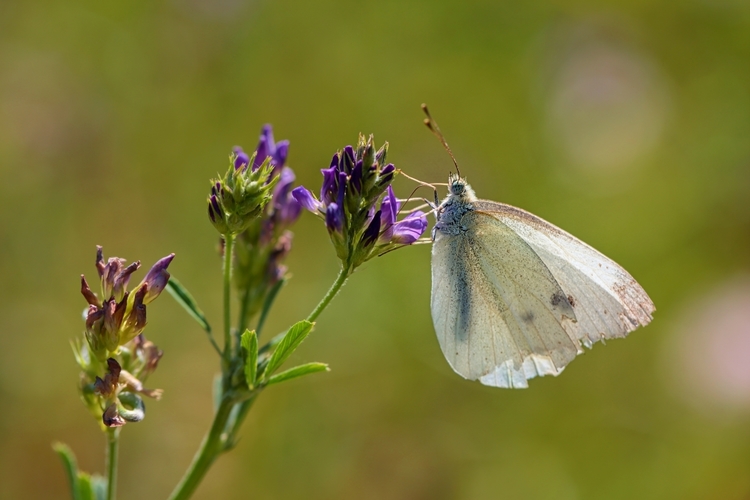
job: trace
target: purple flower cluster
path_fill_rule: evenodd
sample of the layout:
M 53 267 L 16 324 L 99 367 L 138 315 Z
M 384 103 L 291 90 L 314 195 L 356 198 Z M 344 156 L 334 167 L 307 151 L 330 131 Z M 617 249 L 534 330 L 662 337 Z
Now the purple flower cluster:
M 323 179 L 319 198 L 315 197 L 311 191 L 301 186 L 294 189 L 292 194 L 302 206 L 323 219 L 339 256 L 345 264 L 353 269 L 373 256 L 396 246 L 414 243 L 422 234 L 428 225 L 426 215 L 420 211 L 411 212 L 399 222 L 398 217 L 401 206 L 393 192 L 391 184 L 397 172 L 393 164 L 385 164 L 388 147 L 387 143 L 375 153 L 372 136 L 366 141 L 361 135 L 356 148 L 348 146 L 334 155 L 329 168 L 322 169 Z
M 288 152 L 288 141 L 274 142 L 271 125 L 267 125 L 263 128 L 257 150 L 250 156 L 240 147 L 235 147 L 230 157 L 230 166 L 224 177 L 212 180 L 211 193 L 208 198 L 208 213 L 210 221 L 222 235 L 237 235 L 247 229 L 255 220 L 264 214 L 267 204 L 274 200 L 279 208 L 295 202 L 289 195 L 288 190 L 273 190 L 283 174 L 286 178 L 293 177 L 292 171 L 284 172 L 283 168 Z M 283 213 L 288 217 L 293 216 L 294 206 Z
M 300 216 L 302 207 L 292 194 L 292 190 L 295 179 L 294 171 L 286 165 L 289 148 L 289 140 L 275 142 L 271 125 L 264 125 L 256 150 L 252 155 L 248 155 L 239 147 L 234 148 L 235 157 L 234 162 L 235 168 L 245 168 L 252 163 L 251 169 L 256 168 L 266 159 L 272 168 L 269 182 L 275 182 L 270 201 L 256 219 L 249 224 L 244 231 L 238 234 L 235 250 L 235 263 L 234 282 L 240 292 L 242 310 L 241 317 L 244 322 L 258 312 L 266 295 L 272 287 L 286 276 L 287 268 L 283 263 L 291 248 L 293 234 L 288 230 Z M 246 326 L 242 324 L 240 330 Z
M 270 206 L 263 215 L 264 221 L 264 232 L 267 240 L 275 227 L 292 225 L 300 215 L 302 207 L 292 195 L 291 192 L 295 177 L 293 170 L 285 165 L 288 156 L 289 140 L 274 141 L 272 126 L 267 123 L 262 129 L 258 144 L 254 153 L 251 157 L 238 145 L 233 148 L 235 170 L 246 170 L 252 160 L 251 171 L 256 171 L 267 159 L 270 163 L 271 169 L 266 182 L 272 182 L 278 175 L 278 180 L 273 190 Z

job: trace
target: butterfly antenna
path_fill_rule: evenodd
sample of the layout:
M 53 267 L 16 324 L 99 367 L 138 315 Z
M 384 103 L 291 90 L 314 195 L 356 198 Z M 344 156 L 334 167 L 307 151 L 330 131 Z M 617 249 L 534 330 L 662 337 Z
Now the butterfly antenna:
M 399 216 L 404 209 L 406 204 L 412 201 L 415 194 L 419 189 L 423 187 L 428 187 L 421 185 L 414 188 L 410 195 L 406 198 L 397 212 L 396 216 Z M 425 202 L 426 200 L 427 205 L 431 207 L 430 213 L 437 210 L 439 203 L 435 204 L 424 198 L 418 198 Z M 422 207 L 422 205 L 416 208 L 412 208 L 412 210 L 416 210 Z
M 428 183 L 415 178 L 408 175 L 401 170 L 399 170 L 400 174 L 408 179 L 413 181 L 417 183 L 421 186 L 432 188 L 435 202 L 435 206 L 439 206 L 439 201 L 438 192 L 434 184 Z M 437 183 L 437 185 L 445 185 L 447 184 L 441 183 Z M 412 192 L 412 196 L 415 193 L 418 188 Z
M 457 172 L 458 176 L 461 177 L 459 166 L 439 127 L 431 115 L 426 104 L 424 103 L 420 106 L 427 117 L 424 120 L 424 122 L 427 127 L 440 141 L 444 147 L 451 158 L 453 162 Z

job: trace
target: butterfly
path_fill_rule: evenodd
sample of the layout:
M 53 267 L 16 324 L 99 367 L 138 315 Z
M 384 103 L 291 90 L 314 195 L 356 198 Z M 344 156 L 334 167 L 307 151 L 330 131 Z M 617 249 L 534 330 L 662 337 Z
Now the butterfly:
M 524 210 L 497 202 L 478 199 L 470 185 L 459 175 L 450 174 L 448 183 L 449 195 L 435 207 L 437 221 L 432 231 L 432 283 L 431 310 L 434 326 L 442 351 L 453 370 L 463 377 L 489 386 L 509 388 L 527 388 L 529 379 L 538 376 L 559 375 L 569 362 L 599 340 L 624 337 L 630 332 L 651 322 L 655 306 L 645 291 L 627 271 L 595 249 L 554 225 Z M 439 137 L 448 151 L 454 157 L 424 105 L 428 118 L 425 122 Z

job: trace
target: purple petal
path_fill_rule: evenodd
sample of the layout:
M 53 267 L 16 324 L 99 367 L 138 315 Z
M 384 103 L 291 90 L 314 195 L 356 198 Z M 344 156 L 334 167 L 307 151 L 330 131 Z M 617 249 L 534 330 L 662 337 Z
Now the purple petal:
M 234 164 L 235 170 L 238 170 L 249 164 L 249 156 L 245 153 L 241 147 L 236 146 L 232 149 L 235 155 L 235 159 Z
M 393 174 L 395 170 L 395 166 L 392 164 L 387 164 L 381 171 L 379 177 L 380 182 L 390 182 L 393 177 Z
M 292 169 L 288 167 L 283 167 L 279 176 L 279 180 L 274 189 L 273 195 L 274 203 L 278 200 L 285 200 L 291 189 L 291 187 L 295 179 L 295 175 Z
M 355 164 L 355 156 L 354 151 L 351 145 L 349 145 L 344 148 L 340 170 L 349 174 L 350 174 Z
M 166 270 L 176 254 L 172 253 L 156 262 L 152 267 L 140 285 L 147 284 L 147 292 L 143 299 L 143 303 L 147 304 L 155 299 L 162 291 L 168 282 L 170 275 Z
M 316 213 L 323 207 L 323 204 L 315 198 L 309 190 L 302 186 L 298 186 L 292 190 L 292 195 L 297 202 L 303 207 L 311 212 Z
M 363 166 L 362 161 L 358 161 L 356 165 L 352 171 L 350 179 L 350 184 L 353 189 L 355 193 L 359 194 L 362 190 L 362 178 Z
M 343 207 L 344 199 L 346 190 L 347 180 L 347 174 L 343 172 L 339 172 L 338 177 L 338 192 L 336 202 L 338 203 L 339 207 Z
M 216 218 L 224 219 L 224 212 L 222 208 L 216 195 L 211 195 L 209 202 L 209 214 L 213 222 L 216 222 Z
M 266 124 L 262 129 L 258 145 L 256 148 L 257 155 L 253 164 L 252 170 L 256 170 L 267 158 L 269 156 L 273 156 L 275 152 L 275 145 L 273 136 L 272 127 L 270 124 Z
M 336 165 L 334 165 L 332 160 L 332 165 L 327 169 L 320 169 L 324 177 L 320 193 L 320 198 L 323 203 L 330 203 L 335 201 L 337 174 L 338 169 Z M 334 156 L 334 160 L 336 160 L 337 156 Z
M 366 247 L 375 242 L 378 238 L 380 233 L 381 221 L 381 211 L 377 211 L 369 225 L 363 234 L 362 241 L 363 245 Z
M 387 189 L 386 194 L 381 205 L 381 209 L 383 212 L 383 222 L 386 224 L 391 225 L 396 222 L 398 212 L 400 208 L 400 204 L 396 198 L 392 186 L 389 185 Z
M 421 211 L 417 211 L 411 213 L 404 219 L 396 223 L 393 227 L 393 235 L 390 242 L 400 244 L 409 244 L 413 243 L 421 237 L 428 225 L 426 214 Z
M 285 202 L 278 208 L 279 220 L 284 224 L 288 225 L 294 223 L 300 215 L 303 206 L 290 194 L 286 198 Z
M 274 190 L 273 199 L 273 205 L 276 212 L 276 216 L 281 223 L 286 224 L 291 224 L 299 217 L 302 207 L 290 191 L 295 178 L 293 170 L 288 167 L 283 167 L 280 175 L 280 179 Z
M 330 233 L 331 232 L 335 231 L 340 232 L 343 226 L 343 214 L 336 203 L 331 203 L 327 206 L 326 213 L 326 225 Z
M 273 164 L 279 167 L 283 167 L 285 164 L 288 156 L 289 142 L 288 140 L 284 140 L 277 143 L 273 155 Z

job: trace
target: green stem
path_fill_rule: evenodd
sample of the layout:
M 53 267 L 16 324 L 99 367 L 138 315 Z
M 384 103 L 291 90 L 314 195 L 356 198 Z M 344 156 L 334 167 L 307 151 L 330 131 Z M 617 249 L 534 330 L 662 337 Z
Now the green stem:
M 224 449 L 225 430 L 233 408 L 239 401 L 234 399 L 231 395 L 225 394 L 217 411 L 209 432 L 204 439 L 189 468 L 169 498 L 169 500 L 184 500 L 189 498 L 198 486 L 216 458 Z M 337 278 L 324 297 L 306 319 L 312 323 L 329 304 L 344 284 L 352 272 L 348 266 L 343 266 Z M 229 338 L 228 324 L 229 319 L 228 292 L 229 274 L 226 270 L 227 262 L 232 263 L 226 258 L 232 246 L 228 237 L 225 248 L 225 340 Z M 257 395 L 253 395 L 242 403 L 237 421 L 229 434 L 229 438 L 235 434 L 245 417 Z M 275 338 L 268 343 L 274 343 Z M 228 350 L 225 346 L 225 356 Z M 283 334 L 276 336 L 282 338 Z
M 228 369 L 232 355 L 231 326 L 231 274 L 233 251 L 235 236 L 229 233 L 225 238 L 223 273 L 223 299 L 224 325 L 224 366 Z
M 190 498 L 217 457 L 223 450 L 223 436 L 225 428 L 235 402 L 232 397 L 224 396 L 216 413 L 211 427 L 204 439 L 190 466 L 183 477 L 170 496 L 168 500 L 184 500 Z
M 118 459 L 118 455 L 120 428 L 111 428 L 107 430 L 107 435 L 108 443 L 106 457 L 107 483 L 107 491 L 106 500 L 115 500 L 116 496 Z
M 351 269 L 347 266 L 342 266 L 342 267 L 336 280 L 332 285 L 324 297 L 306 319 L 308 322 L 314 322 L 317 318 L 329 304 L 339 291 L 351 274 Z

